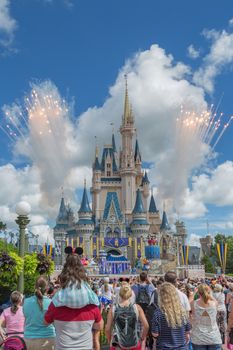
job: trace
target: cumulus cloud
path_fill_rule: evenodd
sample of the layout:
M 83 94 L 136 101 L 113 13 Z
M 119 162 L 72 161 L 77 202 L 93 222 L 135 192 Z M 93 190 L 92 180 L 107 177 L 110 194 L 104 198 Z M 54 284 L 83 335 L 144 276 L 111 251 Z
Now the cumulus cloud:
M 195 59 L 199 57 L 200 55 L 200 51 L 194 48 L 195 47 L 191 44 L 192 45 L 188 46 L 187 51 L 189 57 L 193 59 Z
M 220 31 L 212 30 L 204 30 L 203 34 L 211 43 L 210 50 L 208 54 L 204 57 L 202 66 L 194 73 L 193 80 L 196 84 L 203 87 L 208 93 L 212 93 L 214 89 L 215 77 L 221 73 L 225 66 L 233 63 L 233 33 L 228 32 L 225 30 Z
M 10 0 L 0 0 L 0 45 L 4 48 L 8 47 L 11 45 L 14 38 L 14 33 L 17 27 L 17 23 L 15 19 L 11 17 L 10 12 Z
M 175 62 L 174 58 L 157 45 L 152 45 L 148 50 L 138 53 L 128 60 L 121 69 L 114 84 L 109 88 L 109 94 L 103 106 L 93 106 L 79 116 L 75 122 L 67 102 L 63 100 L 57 88 L 52 82 L 48 81 L 38 84 L 32 84 L 30 94 L 26 97 L 24 106 L 4 106 L 4 112 L 9 113 L 20 131 L 15 128 L 18 136 L 15 148 L 15 153 L 28 158 L 31 165 L 21 169 L 17 169 L 10 165 L 0 168 L 0 182 L 9 171 L 9 176 L 0 195 L 0 202 L 11 214 L 13 204 L 21 199 L 28 200 L 33 207 L 32 216 L 34 225 L 44 225 L 49 218 L 54 219 L 57 213 L 62 186 L 68 199 L 70 197 L 71 205 L 77 208 L 75 191 L 82 188 L 84 177 L 91 185 L 91 167 L 94 156 L 95 136 L 101 149 L 104 143 L 111 143 L 111 131 L 110 122 L 113 122 L 118 131 L 123 111 L 125 85 L 124 74 L 128 75 L 128 88 L 136 123 L 139 145 L 143 160 L 151 164 L 149 176 L 152 185 L 156 186 L 159 205 L 165 200 L 174 208 L 182 207 L 182 213 L 187 217 L 202 216 L 207 210 L 198 187 L 205 178 L 197 177 L 193 179 L 193 190 L 187 189 L 189 179 L 194 169 L 198 168 L 205 162 L 205 158 L 209 151 L 209 146 L 193 132 L 189 125 L 188 129 L 180 128 L 179 122 L 181 104 L 187 110 L 192 111 L 198 115 L 207 108 L 204 89 L 196 86 L 190 82 L 190 68 L 182 62 Z M 27 128 L 21 127 L 17 120 L 22 117 L 20 113 L 25 113 Z M 116 134 L 116 139 L 118 150 L 120 145 L 120 135 Z
M 188 237 L 187 244 L 191 246 L 195 246 L 199 247 L 201 246 L 200 243 L 200 238 L 203 237 L 194 233 L 191 233 Z
M 199 175 L 192 178 L 192 189 L 187 189 L 184 197 L 184 201 L 183 205 L 180 209 L 180 213 L 183 217 L 190 218 L 195 218 L 203 216 L 207 213 L 207 205 L 209 204 L 221 207 L 226 206 L 233 206 L 233 162 L 227 160 L 226 162 L 217 166 L 217 168 L 212 170 L 208 173 L 204 173 Z M 217 226 L 219 228 L 225 228 L 225 223 L 221 223 L 221 227 Z

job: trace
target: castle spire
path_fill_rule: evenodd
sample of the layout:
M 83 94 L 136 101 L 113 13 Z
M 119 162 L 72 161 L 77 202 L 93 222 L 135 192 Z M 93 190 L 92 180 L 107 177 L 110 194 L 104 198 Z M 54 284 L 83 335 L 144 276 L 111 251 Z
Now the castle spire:
M 82 200 L 80 208 L 78 212 L 79 213 L 90 213 L 92 212 L 90 207 L 87 194 L 86 185 L 86 178 L 84 181 L 84 188 Z
M 116 153 L 117 152 L 116 147 L 115 139 L 114 132 L 112 134 L 112 148 L 114 153 Z
M 128 93 L 128 85 L 127 76 L 125 73 L 124 78 L 125 76 L 125 96 L 124 107 L 124 111 L 123 120 L 124 124 L 127 124 L 127 119 L 129 118 L 130 112 L 130 107 Z
M 64 199 L 64 194 L 62 189 L 62 196 L 60 204 L 59 212 L 58 217 L 57 219 L 60 220 L 66 220 L 67 216 L 67 210 Z
M 141 192 L 138 188 L 136 196 L 136 200 L 135 205 L 133 210 L 133 214 L 140 213 L 144 213 L 146 212 L 144 207 L 143 204 L 141 194 Z
M 136 138 L 135 149 L 134 160 L 137 161 L 137 160 L 141 162 L 141 156 L 139 148 L 138 140 Z
M 165 230 L 163 231 L 170 230 L 170 225 L 169 225 L 167 217 L 166 212 L 167 211 L 163 210 L 163 214 L 162 221 L 160 228 L 160 230 Z
M 153 194 L 151 194 L 151 196 L 149 208 L 149 213 L 156 213 L 158 212 L 155 202 Z

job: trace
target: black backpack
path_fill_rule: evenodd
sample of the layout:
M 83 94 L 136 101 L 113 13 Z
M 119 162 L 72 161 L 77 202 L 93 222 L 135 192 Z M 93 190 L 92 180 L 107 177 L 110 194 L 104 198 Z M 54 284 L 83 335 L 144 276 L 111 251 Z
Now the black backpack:
M 138 327 L 137 328 L 138 315 L 137 306 L 131 304 L 126 307 L 122 307 L 118 304 L 113 306 L 113 311 L 114 329 L 112 342 L 112 346 L 116 347 L 118 346 L 124 348 L 130 349 L 135 347 L 139 344 Z
M 150 303 L 151 297 L 149 293 L 149 286 L 147 285 L 142 285 L 138 284 L 138 291 L 136 299 L 136 304 L 140 305 L 144 311 L 145 311 L 147 307 Z
M 154 316 L 155 311 L 158 307 L 158 294 L 156 290 L 154 290 L 151 298 L 152 302 L 146 307 L 145 311 L 145 315 L 149 325 L 149 329 L 147 339 L 147 343 L 146 343 L 148 350 L 153 349 L 154 337 L 153 339 L 152 332 L 152 320 Z

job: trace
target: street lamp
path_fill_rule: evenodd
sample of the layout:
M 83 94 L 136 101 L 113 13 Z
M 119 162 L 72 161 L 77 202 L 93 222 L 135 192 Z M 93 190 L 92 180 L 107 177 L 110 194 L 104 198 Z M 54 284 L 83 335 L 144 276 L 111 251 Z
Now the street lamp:
M 17 225 L 18 223 L 19 229 L 19 256 L 24 259 L 25 249 L 25 230 L 30 221 L 28 218 L 28 216 L 31 210 L 31 208 L 30 204 L 24 201 L 22 201 L 17 204 L 15 209 L 16 213 L 18 216 L 16 220 Z M 24 272 L 22 271 L 19 276 L 18 285 L 18 291 L 22 293 L 23 293 L 24 289 Z

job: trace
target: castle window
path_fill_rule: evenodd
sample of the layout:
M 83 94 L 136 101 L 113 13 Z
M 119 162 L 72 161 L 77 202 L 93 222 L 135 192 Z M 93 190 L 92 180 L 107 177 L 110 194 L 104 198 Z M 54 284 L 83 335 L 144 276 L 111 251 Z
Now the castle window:
M 107 176 L 110 177 L 111 176 L 111 172 L 109 171 L 107 171 Z
M 107 163 L 107 168 L 111 168 L 111 164 L 109 163 Z

